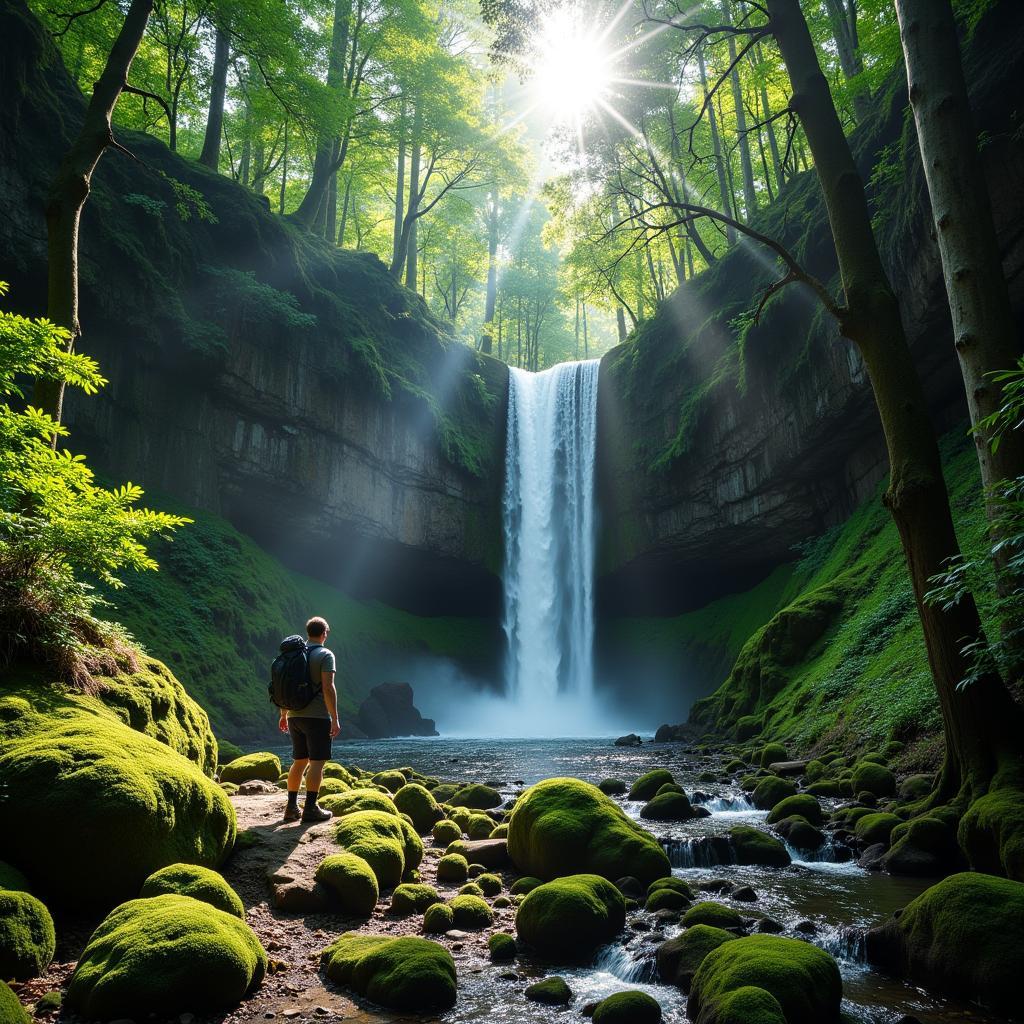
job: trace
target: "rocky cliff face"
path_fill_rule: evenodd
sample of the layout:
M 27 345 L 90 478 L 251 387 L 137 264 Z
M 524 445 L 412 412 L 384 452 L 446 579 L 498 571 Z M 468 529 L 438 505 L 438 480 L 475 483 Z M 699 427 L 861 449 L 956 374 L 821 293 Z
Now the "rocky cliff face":
M 224 516 L 288 564 L 358 594 L 379 597 L 416 611 L 498 613 L 501 532 L 498 512 L 508 371 L 450 339 L 418 298 L 397 285 L 374 256 L 331 249 L 270 213 L 265 201 L 224 178 L 178 158 L 153 138 L 119 130 L 118 139 L 140 158 L 137 163 L 111 151 L 102 159 L 82 221 L 81 256 L 83 348 L 97 359 L 110 382 L 97 398 L 71 399 L 66 413 L 76 451 L 84 451 L 98 470 Z M 80 119 L 84 103 L 39 26 L 19 2 L 0 11 L 0 241 L 0 279 L 10 281 L 14 308 L 36 316 L 45 310 L 45 189 Z
M 809 292 L 792 287 L 767 307 L 759 326 L 743 325 L 743 313 L 755 305 L 757 293 L 780 273 L 755 243 L 744 243 L 695 281 L 685 284 L 631 342 L 605 355 L 600 372 L 601 501 L 604 530 L 601 599 L 605 611 L 657 614 L 699 607 L 721 594 L 743 589 L 794 554 L 794 549 L 841 520 L 871 494 L 888 469 L 884 444 L 863 366 L 853 347 L 840 337 Z M 852 140 L 863 177 L 869 182 L 877 233 L 903 311 L 904 321 L 941 430 L 967 418 L 928 203 L 911 122 L 904 118 L 905 88 L 896 82 L 888 94 L 878 97 L 874 117 L 860 127 Z M 979 130 L 988 141 L 983 153 L 1016 308 L 1024 310 L 1024 212 L 1019 185 L 1024 175 L 1024 147 L 1014 128 L 1024 89 L 1022 50 L 1024 8 L 1006 5 L 983 22 L 967 53 Z M 781 201 L 761 214 L 757 228 L 784 241 L 812 271 L 838 291 L 835 255 L 816 179 L 806 173 L 786 186 Z

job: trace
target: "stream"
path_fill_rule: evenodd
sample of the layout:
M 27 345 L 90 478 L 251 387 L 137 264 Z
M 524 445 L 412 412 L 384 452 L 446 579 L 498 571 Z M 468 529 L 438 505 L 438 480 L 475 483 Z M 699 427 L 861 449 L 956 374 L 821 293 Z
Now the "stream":
M 794 863 L 784 869 L 730 864 L 725 844 L 706 841 L 740 823 L 771 831 L 765 823 L 767 812 L 754 810 L 737 787 L 721 782 L 697 782 L 700 773 L 720 770 L 718 758 L 703 757 L 677 744 L 646 744 L 641 747 L 616 748 L 610 739 L 475 739 L 437 738 L 337 743 L 334 759 L 374 770 L 408 765 L 425 774 L 489 783 L 509 797 L 541 779 L 566 775 L 597 783 L 610 776 L 629 782 L 655 767 L 667 767 L 689 794 L 699 793 L 711 816 L 680 823 L 640 822 L 661 839 L 673 865 L 673 873 L 697 887 L 718 878 L 750 886 L 756 891 L 756 902 L 737 902 L 710 890 L 701 897 L 729 904 L 746 917 L 771 917 L 783 925 L 785 935 L 805 938 L 828 950 L 837 958 L 844 983 L 844 1013 L 860 1024 L 896 1024 L 906 1015 L 925 1024 L 997 1024 L 1005 1020 L 974 1005 L 946 999 L 872 969 L 864 960 L 860 930 L 878 923 L 927 888 L 932 881 L 868 872 L 858 867 L 845 849 L 826 846 L 812 856 L 789 850 Z M 627 929 L 619 942 L 601 950 L 589 966 L 547 969 L 520 956 L 512 965 L 496 965 L 483 958 L 460 970 L 458 1004 L 440 1019 L 452 1023 L 488 1021 L 498 1024 L 551 1021 L 552 1007 L 522 1001 L 523 984 L 556 972 L 565 978 L 575 994 L 573 1009 L 623 989 L 642 989 L 659 1000 L 666 1022 L 685 1022 L 686 996 L 675 987 L 658 983 L 654 956 L 658 943 L 681 932 L 678 923 L 663 927 L 640 908 L 627 914 Z M 618 799 L 626 813 L 638 821 L 641 804 Z M 275 750 L 286 764 L 290 751 L 280 747 Z

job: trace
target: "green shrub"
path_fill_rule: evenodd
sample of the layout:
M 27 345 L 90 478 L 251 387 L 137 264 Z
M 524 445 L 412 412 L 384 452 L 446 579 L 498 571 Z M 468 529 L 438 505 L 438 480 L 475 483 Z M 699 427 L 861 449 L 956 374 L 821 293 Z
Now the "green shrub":
M 245 910 L 241 900 L 235 891 L 218 872 L 202 866 L 190 864 L 172 864 L 155 872 L 144 881 L 139 896 L 145 898 L 169 893 L 187 896 L 200 900 L 245 921 Z
M 330 891 L 333 900 L 345 914 L 355 917 L 371 917 L 379 896 L 379 887 L 377 878 L 371 866 L 363 857 L 351 852 L 329 854 L 322 860 L 315 872 L 316 881 Z
M 555 879 L 539 886 L 525 896 L 515 917 L 518 936 L 542 956 L 556 962 L 570 962 L 584 958 L 620 933 L 625 921 L 625 901 L 618 889 L 604 878 L 589 873 Z
M 69 982 L 66 1000 L 70 1008 L 90 1018 L 140 1018 L 150 1013 L 171 1014 L 183 1011 L 205 1011 L 232 1007 L 261 982 L 268 965 L 267 956 L 251 928 L 242 921 L 201 901 L 185 896 L 169 894 L 126 902 L 113 910 L 92 934 Z
M 0 979 L 23 980 L 41 975 L 52 961 L 55 949 L 55 932 L 52 918 L 44 903 L 25 891 L 0 890 Z

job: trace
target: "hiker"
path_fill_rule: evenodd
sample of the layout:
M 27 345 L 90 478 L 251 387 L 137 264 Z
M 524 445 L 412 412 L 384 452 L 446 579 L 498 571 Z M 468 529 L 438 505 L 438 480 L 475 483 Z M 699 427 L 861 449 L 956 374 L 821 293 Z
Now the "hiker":
M 313 689 L 312 700 L 297 709 L 280 708 L 279 729 L 291 736 L 293 761 L 288 774 L 288 800 L 283 821 L 323 822 L 333 817 L 331 812 L 317 806 L 324 764 L 330 759 L 333 739 L 340 733 L 335 682 L 335 655 L 325 645 L 330 628 L 324 617 L 314 616 L 305 624 L 308 642 L 305 646 L 305 661 L 308 666 L 308 677 Z M 306 798 L 301 814 L 298 805 L 298 793 L 304 773 L 306 777 Z M 301 637 L 292 637 L 284 642 L 301 641 Z

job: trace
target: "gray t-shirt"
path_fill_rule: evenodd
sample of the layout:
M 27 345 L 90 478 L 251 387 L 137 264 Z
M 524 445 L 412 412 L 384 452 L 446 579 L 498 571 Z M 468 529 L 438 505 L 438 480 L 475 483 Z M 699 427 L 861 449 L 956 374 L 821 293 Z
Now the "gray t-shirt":
M 331 650 L 319 644 L 311 644 L 308 648 L 307 656 L 310 670 L 310 676 L 314 683 L 320 682 L 322 687 L 325 683 L 324 674 L 336 671 L 335 655 Z M 331 719 L 321 690 L 311 702 L 302 709 L 289 711 L 287 718 L 318 718 Z

